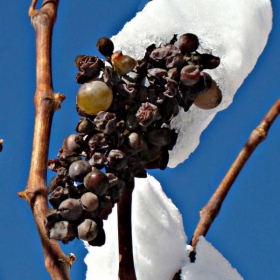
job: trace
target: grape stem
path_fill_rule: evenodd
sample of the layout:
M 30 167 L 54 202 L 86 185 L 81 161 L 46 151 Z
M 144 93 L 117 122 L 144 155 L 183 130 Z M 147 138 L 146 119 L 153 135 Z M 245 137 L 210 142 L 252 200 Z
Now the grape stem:
M 133 256 L 132 234 L 131 215 L 131 209 L 132 199 L 133 187 L 127 189 L 123 195 L 118 203 L 118 225 L 119 247 L 119 280 L 136 280 L 136 276 L 135 272 Z
M 25 191 L 18 193 L 19 197 L 25 199 L 32 210 L 40 237 L 43 249 L 45 261 L 45 265 L 52 278 L 56 280 L 66 280 L 70 279 L 70 268 L 76 257 L 72 254 L 66 256 L 62 251 L 57 241 L 51 240 L 47 237 L 44 223 L 48 208 L 47 201 L 46 174 L 49 144 L 51 127 L 53 115 L 56 110 L 60 108 L 60 105 L 65 98 L 65 96 L 59 93 L 54 93 L 52 84 L 51 63 L 51 51 L 52 33 L 55 22 L 59 0 L 43 0 L 41 8 L 35 9 L 38 0 L 33 0 L 29 9 L 29 14 L 31 21 L 36 33 L 36 90 L 34 99 L 36 110 L 32 156 L 28 180 Z
M 200 236 L 206 236 L 207 233 L 215 219 L 218 215 L 222 205 L 225 199 L 235 180 L 251 155 L 259 144 L 265 139 L 270 128 L 280 112 L 280 98 L 275 103 L 270 109 L 258 126 L 254 129 L 245 145 L 235 160 L 222 181 L 204 208 L 200 212 L 200 219 L 192 238 L 191 243 L 194 249 L 194 253 L 192 258 L 194 261 L 195 255 L 195 250 Z

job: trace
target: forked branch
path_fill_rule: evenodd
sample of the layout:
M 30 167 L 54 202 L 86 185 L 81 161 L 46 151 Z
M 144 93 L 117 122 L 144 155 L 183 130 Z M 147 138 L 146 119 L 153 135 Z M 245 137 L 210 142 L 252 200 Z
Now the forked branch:
M 244 147 L 239 154 L 215 192 L 204 208 L 200 212 L 200 220 L 197 226 L 192 239 L 191 244 L 195 249 L 200 235 L 205 236 L 207 233 L 215 219 L 218 215 L 221 208 L 222 204 L 235 180 L 239 174 L 245 164 L 257 146 L 265 139 L 270 128 L 272 124 L 279 114 L 280 112 L 280 98 L 272 107 L 256 129 L 254 129 L 252 133 Z
M 34 100 L 36 109 L 35 123 L 32 155 L 29 176 L 25 191 L 19 193 L 19 196 L 27 201 L 33 213 L 42 244 L 45 260 L 46 267 L 53 279 L 58 280 L 66 280 L 70 279 L 70 268 L 76 257 L 72 254 L 68 257 L 62 252 L 57 241 L 51 240 L 47 237 L 44 225 L 44 220 L 48 210 L 47 200 L 46 177 L 49 144 L 51 127 L 53 115 L 56 110 L 60 108 L 60 104 L 64 100 L 65 96 L 58 93 L 54 93 L 52 85 L 51 62 L 51 51 L 52 33 L 55 22 L 59 0 L 44 0 L 40 9 L 34 9 L 38 0 L 33 0 L 29 10 L 29 14 L 36 33 L 36 91 Z

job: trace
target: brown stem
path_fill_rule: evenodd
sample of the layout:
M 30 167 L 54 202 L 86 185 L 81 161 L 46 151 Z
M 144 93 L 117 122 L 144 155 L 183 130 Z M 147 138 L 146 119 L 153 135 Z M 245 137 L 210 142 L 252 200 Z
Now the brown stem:
M 36 33 L 36 91 L 34 99 L 36 110 L 34 134 L 32 155 L 29 176 L 26 189 L 18 194 L 21 198 L 25 199 L 31 208 L 41 240 L 44 253 L 46 267 L 53 279 L 58 280 L 66 280 L 70 279 L 70 268 L 75 259 L 73 254 L 67 257 L 61 250 L 57 241 L 51 240 L 47 237 L 44 225 L 44 221 L 48 208 L 47 201 L 46 178 L 46 174 L 49 144 L 51 127 L 53 115 L 56 110 L 60 108 L 61 103 L 65 98 L 64 94 L 54 93 L 52 85 L 51 66 L 51 51 L 52 33 L 55 22 L 59 0 L 44 0 L 40 9 L 36 10 L 35 7 L 37 0 L 33 0 L 29 10 L 29 14 Z
M 254 129 L 249 138 L 247 142 L 239 154 L 222 181 L 217 189 L 204 208 L 200 212 L 200 220 L 197 226 L 192 239 L 191 244 L 195 249 L 200 235 L 206 236 L 208 231 L 215 219 L 218 215 L 221 208 L 222 204 L 226 197 L 231 187 L 245 164 L 257 146 L 265 139 L 270 127 L 279 114 L 280 112 L 280 99 L 278 99 L 261 122 L 258 127 Z
M 119 266 L 119 280 L 136 280 L 133 257 L 132 237 L 131 214 L 131 208 L 132 196 L 133 188 L 128 188 L 118 203 L 118 225 L 119 247 L 119 259 L 120 257 Z

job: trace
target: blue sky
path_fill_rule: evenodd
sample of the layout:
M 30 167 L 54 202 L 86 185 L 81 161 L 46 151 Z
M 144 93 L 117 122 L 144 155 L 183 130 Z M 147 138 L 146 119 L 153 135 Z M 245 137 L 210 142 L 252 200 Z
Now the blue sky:
M 44 267 L 43 254 L 31 212 L 25 201 L 19 200 L 16 192 L 24 190 L 27 179 L 30 160 L 33 133 L 34 113 L 33 99 L 35 88 L 35 43 L 34 32 L 27 14 L 30 1 L 14 1 L 2 0 L 0 4 L 1 23 L 0 36 L 1 85 L 0 138 L 4 138 L 4 149 L 0 156 L 1 199 L 0 258 L 0 280 L 25 280 L 50 279 Z M 161 183 L 165 191 L 182 213 L 186 232 L 190 239 L 199 218 L 199 210 L 204 206 L 251 133 L 271 106 L 279 97 L 279 73 L 280 57 L 278 53 L 280 46 L 280 3 L 276 0 L 272 0 L 274 16 L 273 21 L 274 25 L 268 43 L 255 68 L 238 91 L 231 106 L 226 110 L 219 113 L 209 127 L 202 133 L 200 145 L 187 161 L 176 168 L 151 172 Z M 280 211 L 279 202 L 280 196 L 279 155 L 280 120 L 276 120 L 266 140 L 253 155 L 237 180 L 224 205 L 218 218 L 208 233 L 207 238 L 238 270 L 243 277 L 249 280 L 280 279 L 279 261 L 280 257 L 280 227 L 278 215 Z M 50 158 L 55 157 L 65 136 L 74 132 L 79 117 L 75 110 L 75 97 L 78 86 L 75 82 L 76 70 L 73 63 L 75 56 L 81 54 L 98 55 L 94 45 L 99 37 L 115 35 L 127 21 L 133 17 L 144 1 L 136 0 L 111 1 L 107 0 L 89 1 L 61 1 L 54 33 L 53 65 L 54 89 L 67 95 L 61 110 L 55 114 L 50 147 Z M 75 241 L 63 248 L 66 254 L 73 252 L 79 257 L 72 270 L 72 279 L 83 280 L 86 267 L 82 260 L 86 253 L 81 242 Z M 49 173 L 49 179 L 55 174 Z

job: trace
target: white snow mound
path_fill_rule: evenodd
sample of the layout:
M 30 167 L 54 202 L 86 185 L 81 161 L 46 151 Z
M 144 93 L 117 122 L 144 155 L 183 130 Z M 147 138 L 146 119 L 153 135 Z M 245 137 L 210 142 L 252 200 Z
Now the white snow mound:
M 108 220 L 104 221 L 104 228 L 106 235 L 106 243 L 101 247 L 97 247 L 89 246 L 87 242 L 84 242 L 89 254 L 85 257 L 85 262 L 87 266 L 86 280 L 117 280 L 118 278 L 118 242 L 117 214 L 117 207 L 115 206 L 112 213 L 110 215 Z
M 179 271 L 183 264 L 187 262 L 187 257 L 185 249 L 186 241 L 182 220 L 182 216 L 176 207 L 169 198 L 167 198 L 158 181 L 150 175 L 145 179 L 136 179 L 136 186 L 133 193 L 132 212 L 132 229 L 134 260 L 137 279 L 142 280 L 171 280 L 176 272 Z
M 194 106 L 186 113 L 182 109 L 172 125 L 180 130 L 177 143 L 172 152 L 169 163 L 169 167 L 174 167 L 185 160 L 195 149 L 199 143 L 199 138 L 202 132 L 212 120 L 217 112 L 228 107 L 232 100 L 237 90 L 254 67 L 258 58 L 265 46 L 272 27 L 272 8 L 269 0 L 194 0 L 153 0 L 144 7 L 143 11 L 138 13 L 135 18 L 128 22 L 120 32 L 112 38 L 115 45 L 115 50 L 120 50 L 138 59 L 143 57 L 146 47 L 153 43 L 159 45 L 169 42 L 173 34 L 194 33 L 200 38 L 200 47 L 197 51 L 210 53 L 221 58 L 221 65 L 216 69 L 207 71 L 217 82 L 223 93 L 223 101 L 217 108 L 210 110 L 202 110 Z
M 203 236 L 201 236 L 197 245 L 196 253 L 196 259 L 195 263 L 188 263 L 182 268 L 181 279 L 184 280 L 244 280 L 238 273 L 222 255 L 208 242 L 207 242 Z

